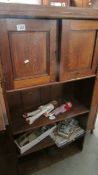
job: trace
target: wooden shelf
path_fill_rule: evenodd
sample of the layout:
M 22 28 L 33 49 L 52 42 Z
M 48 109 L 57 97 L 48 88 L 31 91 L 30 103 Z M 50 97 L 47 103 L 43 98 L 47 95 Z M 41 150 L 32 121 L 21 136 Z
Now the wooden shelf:
M 55 19 L 59 18 L 59 19 L 63 18 L 67 18 L 72 19 L 72 18 L 76 19 L 80 18 L 81 19 L 98 19 L 98 11 L 97 9 L 79 8 L 72 7 L 68 8 L 62 7 L 52 7 L 51 9 L 51 6 L 44 6 L 34 5 L 28 4 L 30 5 L 24 4 L 15 4 L 1 3 L 0 6 L 0 16 L 3 17 L 17 17 L 19 18 L 20 16 L 31 17 L 33 16 L 33 18 L 48 18 Z
M 31 153 L 39 151 L 45 148 L 47 148 L 54 145 L 55 144 L 51 138 L 49 137 L 46 138 L 36 145 L 29 150 L 27 151 L 23 154 L 22 155 L 18 154 L 19 159 L 20 158 L 27 155 L 31 154 Z
M 46 86 L 56 85 L 63 84 L 68 82 L 77 81 L 84 79 L 95 77 L 96 77 L 96 74 L 92 74 L 92 75 L 78 78 L 68 80 L 64 81 L 60 81 L 47 83 L 46 84 L 36 85 L 24 88 L 14 89 L 10 90 L 6 90 L 7 93 L 13 93 L 19 91 L 24 91 L 36 88 L 38 88 Z
M 56 144 L 54 142 L 49 136 L 36 145 L 29 150 L 27 151 L 23 154 L 18 154 L 18 158 L 20 158 L 30 154 L 41 150 L 52 146 Z M 84 137 L 85 133 L 83 134 L 79 135 L 81 136 L 76 137 L 76 139 L 69 142 L 65 144 L 62 148 L 57 148 L 60 149 L 61 149 L 65 147 L 73 142 L 74 142 L 83 137 Z
M 76 117 L 76 116 L 84 114 L 89 112 L 89 110 L 82 104 L 77 101 L 73 101 L 75 102 L 72 102 L 73 106 L 71 110 L 65 113 L 58 115 L 55 120 L 50 120 L 47 118 L 43 116 L 41 117 L 37 120 L 31 125 L 28 124 L 22 116 L 16 115 L 17 114 L 12 115 L 12 127 L 13 135 L 17 135 L 22 133 L 25 132 L 36 129 L 43 126 L 50 125 L 54 124 L 58 122 L 66 119 L 67 118 Z

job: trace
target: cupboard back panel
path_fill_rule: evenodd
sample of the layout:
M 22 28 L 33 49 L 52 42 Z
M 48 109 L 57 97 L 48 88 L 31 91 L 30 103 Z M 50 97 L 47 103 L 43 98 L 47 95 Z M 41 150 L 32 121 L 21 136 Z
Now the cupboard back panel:
M 19 115 L 25 112 L 30 111 L 37 108 L 38 106 L 43 105 L 53 100 L 57 100 L 60 104 L 64 102 L 65 101 L 74 101 L 74 100 L 78 101 L 82 104 L 88 108 L 90 108 L 91 101 L 92 97 L 92 93 L 91 93 L 93 90 L 95 79 L 93 78 L 89 78 L 87 79 L 74 82 L 64 83 L 65 84 L 54 85 L 43 87 L 37 88 L 21 91 L 10 93 L 7 94 L 8 103 L 9 107 L 11 113 L 16 112 L 14 113 L 19 113 Z
M 7 94 L 8 103 L 9 107 L 11 113 L 15 112 L 20 114 L 28 111 L 32 111 L 32 110 L 37 108 L 38 106 L 43 105 L 53 100 L 58 100 L 60 104 L 63 98 L 64 99 L 66 100 L 72 98 L 73 94 L 73 83 L 72 83 L 65 85 L 65 88 L 64 87 L 64 85 L 60 85 L 50 86 L 39 88 L 28 90 L 16 92 Z M 66 90 L 64 91 L 63 91 L 63 87 L 64 89 Z M 65 97 L 64 95 L 65 93 Z
M 66 99 L 66 95 L 71 101 L 71 99 L 75 99 L 75 100 L 80 102 L 80 104 L 82 104 L 89 109 L 90 109 L 92 100 L 94 87 L 95 83 L 95 77 L 91 78 L 89 78 L 80 80 L 73 82 L 69 82 L 72 84 L 67 83 L 69 84 L 70 92 L 69 92 L 65 83 L 63 86 L 63 98 Z
M 83 80 L 79 81 L 78 80 L 76 85 L 75 83 L 75 92 L 74 90 L 75 98 L 76 98 L 88 108 L 90 109 L 92 100 L 94 87 L 95 83 L 95 78 L 90 78 Z

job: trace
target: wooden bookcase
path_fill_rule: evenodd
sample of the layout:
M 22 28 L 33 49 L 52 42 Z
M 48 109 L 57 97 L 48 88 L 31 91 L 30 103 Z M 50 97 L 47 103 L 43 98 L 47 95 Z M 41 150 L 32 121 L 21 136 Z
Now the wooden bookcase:
M 98 14 L 97 10 L 91 9 L 86 9 L 64 8 L 23 5 L 7 4 L 0 4 L 0 56 L 2 68 L 2 86 L 4 93 L 4 97 L 9 121 L 10 133 L 13 140 L 19 135 L 28 131 L 32 131 L 40 127 L 48 125 L 53 125 L 68 118 L 76 117 L 80 124 L 85 130 L 85 132 L 89 130 L 93 131 L 96 116 L 98 101 L 98 74 L 97 70 L 98 58 Z M 26 168 L 31 170 L 32 160 L 28 158 L 32 153 L 38 157 L 42 156 L 39 161 L 47 160 L 51 161 L 42 154 L 41 150 L 48 150 L 54 147 L 57 152 L 53 160 L 59 160 L 60 157 L 64 158 L 63 154 L 65 151 L 67 155 L 78 149 L 78 150 L 83 148 L 85 134 L 73 142 L 67 145 L 62 149 L 57 149 L 55 146 L 53 141 L 48 137 L 21 156 L 16 150 L 17 160 L 24 159 L 20 162 L 22 169 Z M 39 106 L 47 103 L 53 100 L 57 100 L 61 105 L 65 99 L 72 102 L 73 106 L 70 111 L 60 115 L 54 120 L 50 120 L 44 117 L 43 116 L 31 125 L 27 124 L 25 120 L 21 117 L 24 112 L 35 110 Z M 33 163 L 39 160 L 38 158 Z M 36 162 L 33 167 L 36 165 Z M 37 167 L 38 168 L 44 165 Z M 0 120 L 1 122 L 1 115 Z

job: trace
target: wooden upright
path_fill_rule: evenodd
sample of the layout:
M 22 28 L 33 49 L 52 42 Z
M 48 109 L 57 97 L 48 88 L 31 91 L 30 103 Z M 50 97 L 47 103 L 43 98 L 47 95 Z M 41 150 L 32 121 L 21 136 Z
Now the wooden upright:
M 0 131 L 5 130 L 5 121 L 4 120 L 6 115 L 6 111 L 4 99 L 3 95 L 2 82 L 2 77 L 1 64 L 0 65 Z

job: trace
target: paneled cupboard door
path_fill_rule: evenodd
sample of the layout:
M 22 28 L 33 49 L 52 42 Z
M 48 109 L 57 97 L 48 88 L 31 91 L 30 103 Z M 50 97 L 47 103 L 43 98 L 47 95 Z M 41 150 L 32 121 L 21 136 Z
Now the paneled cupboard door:
M 38 85 L 47 83 L 55 81 L 56 73 L 56 22 L 55 20 L 25 19 L 6 19 L 4 20 L 0 20 L 0 43 L 1 55 L 4 73 L 4 77 L 6 81 L 5 83 L 8 90 L 13 89 L 28 87 L 34 85 Z
M 96 70 L 98 57 L 98 21 L 86 20 L 63 20 L 62 23 L 62 28 L 61 45 L 61 49 L 60 68 L 60 79 L 61 81 L 68 80 L 77 79 L 83 77 L 94 75 Z

